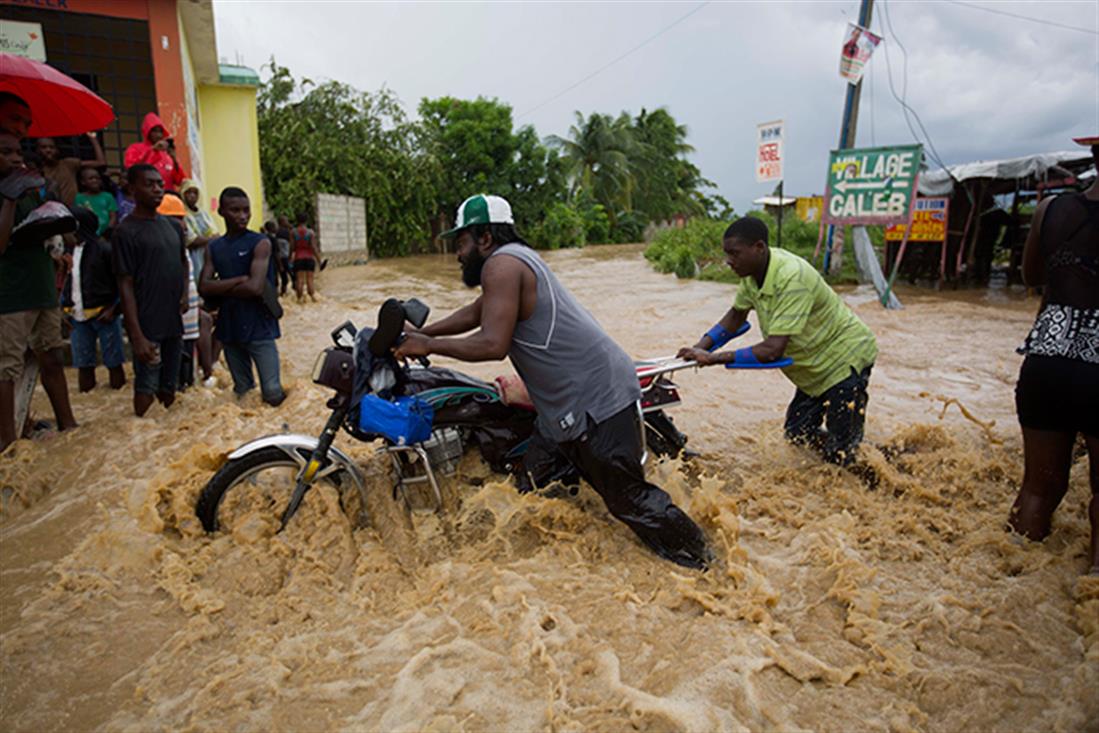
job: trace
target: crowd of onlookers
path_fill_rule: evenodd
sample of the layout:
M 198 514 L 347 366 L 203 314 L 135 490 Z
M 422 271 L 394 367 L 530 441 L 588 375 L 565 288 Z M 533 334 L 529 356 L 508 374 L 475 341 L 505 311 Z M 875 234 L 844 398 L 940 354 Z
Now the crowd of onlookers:
M 217 200 L 217 213 L 224 223 L 224 235 L 205 208 L 199 184 L 186 178 L 165 125 L 154 112 L 145 116 L 141 140 L 125 149 L 122 169 L 107 175 L 107 160 L 94 132 L 86 134 L 94 155 L 89 159 L 62 156 L 60 146 L 51 138 L 26 139 L 34 113 L 20 97 L 0 91 L 0 451 L 35 427 L 30 419 L 16 425 L 17 389 L 24 389 L 35 362 L 60 431 L 76 427 L 64 368 L 66 335 L 81 393 L 96 388 L 96 365 L 107 367 L 109 387 L 120 389 L 126 385 L 126 342 L 132 354 L 133 411 L 141 417 L 155 401 L 170 407 L 178 391 L 196 384 L 217 385 L 213 372 L 222 354 L 238 397 L 255 388 L 257 374 L 263 401 L 276 406 L 285 399 L 276 344 L 282 312 L 279 300 L 292 283 L 298 299 L 315 298 L 314 273 L 323 266 L 318 238 L 301 213 L 292 226 L 285 215 L 266 223 L 262 232 L 248 230 L 252 215 L 249 194 L 237 187 L 224 188 Z

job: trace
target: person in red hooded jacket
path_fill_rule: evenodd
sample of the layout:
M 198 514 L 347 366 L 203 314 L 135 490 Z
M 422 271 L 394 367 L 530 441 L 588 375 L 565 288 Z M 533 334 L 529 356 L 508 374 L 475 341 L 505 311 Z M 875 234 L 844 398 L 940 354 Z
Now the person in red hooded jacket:
M 151 112 L 145 115 L 142 126 L 143 141 L 132 144 L 125 150 L 124 165 L 127 169 L 137 164 L 148 164 L 154 166 L 162 176 L 166 190 L 178 191 L 186 175 L 171 149 L 167 131 L 159 116 L 155 113 Z

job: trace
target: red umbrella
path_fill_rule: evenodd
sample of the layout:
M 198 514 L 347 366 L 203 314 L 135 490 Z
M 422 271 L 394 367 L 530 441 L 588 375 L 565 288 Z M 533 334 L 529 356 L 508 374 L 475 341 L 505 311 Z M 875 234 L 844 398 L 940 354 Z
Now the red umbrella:
M 104 128 L 115 119 L 115 114 L 107 102 L 72 78 L 45 64 L 15 55 L 0 52 L 0 91 L 7 91 L 17 95 L 27 102 L 31 110 L 32 123 L 28 137 L 49 137 L 75 135 Z

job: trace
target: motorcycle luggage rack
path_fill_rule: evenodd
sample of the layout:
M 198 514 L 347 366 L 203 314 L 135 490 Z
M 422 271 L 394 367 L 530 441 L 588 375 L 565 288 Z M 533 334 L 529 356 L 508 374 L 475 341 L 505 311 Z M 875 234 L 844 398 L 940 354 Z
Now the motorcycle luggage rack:
M 414 511 L 407 490 L 407 486 L 426 483 L 430 485 L 435 499 L 435 505 L 434 512 L 438 512 L 442 507 L 442 500 L 440 488 L 426 451 L 421 444 L 403 445 L 388 444 L 378 450 L 390 455 L 397 478 L 393 491 L 395 499 L 398 493 L 409 511 Z M 408 475 L 405 468 L 418 460 L 424 468 L 424 475 Z M 402 454 L 407 458 L 407 463 L 402 460 Z
M 458 432 L 452 428 L 442 428 L 434 431 L 428 440 L 410 445 L 397 445 L 388 443 L 381 450 L 387 453 L 393 462 L 397 478 L 394 488 L 394 499 L 399 491 L 408 511 L 414 511 L 406 488 L 410 485 L 428 483 L 432 489 L 435 500 L 434 512 L 441 510 L 443 503 L 438 481 L 436 477 L 436 466 L 448 475 L 453 473 L 462 454 L 461 438 Z M 409 475 L 407 469 L 418 459 L 425 470 L 423 475 Z
M 414 511 L 406 487 L 410 485 L 426 483 L 431 487 L 435 502 L 434 512 L 441 510 L 443 504 L 440 488 L 427 450 L 425 446 L 428 441 L 406 445 L 395 444 L 383 435 L 364 431 L 359 428 L 353 411 L 344 422 L 344 428 L 353 436 L 365 442 L 381 439 L 385 444 L 377 450 L 378 454 L 386 453 L 390 458 L 397 477 L 393 490 L 393 499 L 399 494 L 409 512 Z M 424 467 L 424 475 L 407 475 L 406 468 L 418 460 Z

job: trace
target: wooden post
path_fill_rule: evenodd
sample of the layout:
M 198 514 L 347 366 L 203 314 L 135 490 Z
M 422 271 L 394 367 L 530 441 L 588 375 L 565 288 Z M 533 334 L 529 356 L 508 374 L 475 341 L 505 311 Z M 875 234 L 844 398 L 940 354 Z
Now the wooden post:
M 1015 271 L 1016 259 L 1015 253 L 1017 249 L 1016 242 L 1020 241 L 1024 241 L 1018 236 L 1020 229 L 1018 222 L 1018 216 L 1020 185 L 1020 179 L 1015 180 L 1010 219 L 1009 231 L 1011 250 L 1009 256 L 1009 262 L 1008 283 L 1011 284 L 1011 278 Z M 1022 282 L 1021 269 L 1020 265 L 1019 281 Z M 1021 256 L 1019 261 L 1021 266 Z
M 780 180 L 778 187 L 778 192 L 779 206 L 777 216 L 777 245 L 780 249 L 782 245 L 782 221 L 784 205 L 784 197 L 783 180 Z
M 946 276 L 946 270 L 947 252 L 949 237 L 949 226 L 946 222 L 944 237 L 941 247 L 940 262 L 940 272 L 936 287 L 937 290 L 941 290 Z
M 972 270 L 975 264 L 977 255 L 977 242 L 980 235 L 981 225 L 981 218 L 980 209 L 982 205 L 984 195 L 987 188 L 987 182 L 982 179 L 977 184 L 978 190 L 975 205 L 975 209 L 976 213 L 972 236 L 968 245 L 966 258 L 967 268 L 967 273 Z
M 912 226 L 912 216 L 910 214 L 902 241 L 896 256 L 891 274 L 884 292 L 881 297 L 881 303 L 886 306 L 889 301 L 889 296 L 892 291 L 893 286 L 901 264 L 910 235 Z
M 960 280 L 961 268 L 964 256 L 968 234 L 973 221 L 974 216 L 979 204 L 978 200 L 971 203 L 971 210 L 968 215 L 966 224 L 962 234 L 956 258 L 955 281 Z
M 839 144 L 839 149 L 853 148 L 855 144 L 858 119 L 858 112 L 861 95 L 861 78 L 858 84 L 847 84 L 844 109 Z M 827 227 L 827 245 L 824 251 L 823 271 L 827 272 L 840 269 L 832 264 L 832 251 L 835 228 L 832 224 Z M 869 28 L 872 18 L 873 0 L 861 0 L 858 23 L 862 28 Z M 842 244 L 838 249 L 842 250 Z
M 824 240 L 824 236 L 826 229 L 823 219 L 823 212 L 819 220 L 818 234 L 818 238 L 813 257 L 813 264 L 816 265 L 817 259 L 821 251 L 822 244 Z

